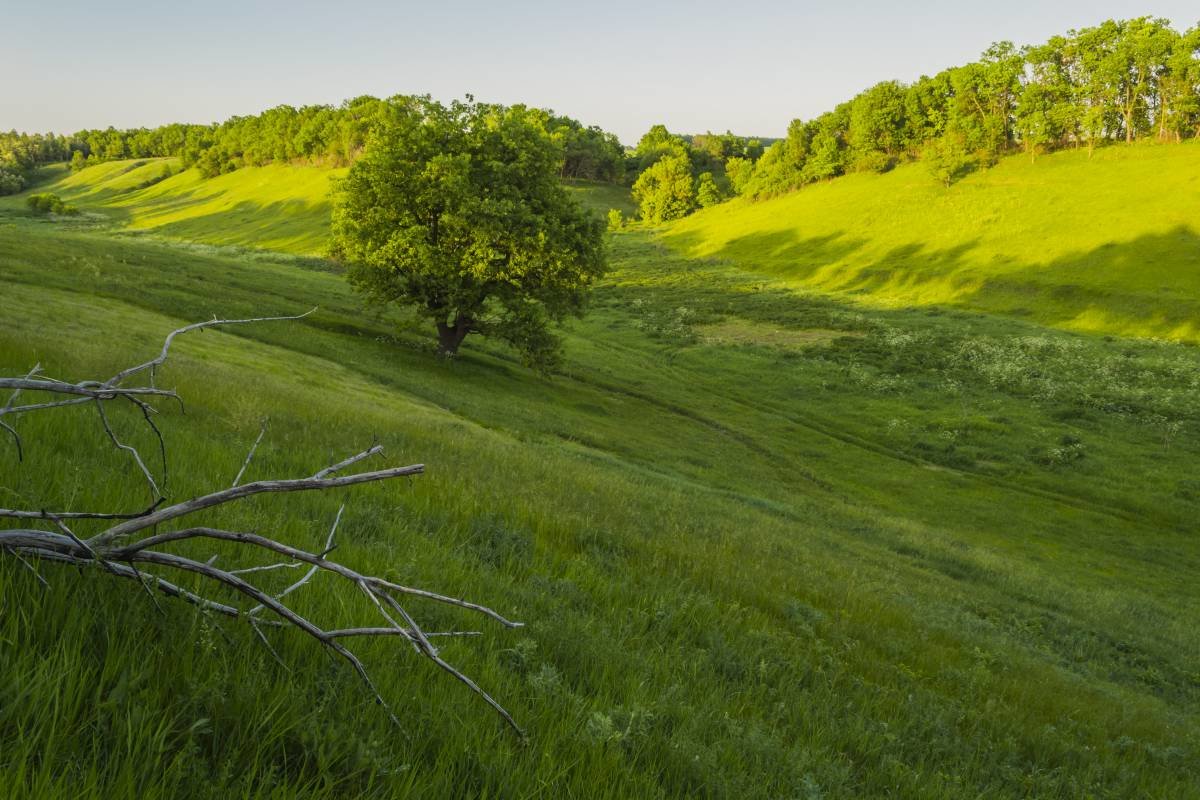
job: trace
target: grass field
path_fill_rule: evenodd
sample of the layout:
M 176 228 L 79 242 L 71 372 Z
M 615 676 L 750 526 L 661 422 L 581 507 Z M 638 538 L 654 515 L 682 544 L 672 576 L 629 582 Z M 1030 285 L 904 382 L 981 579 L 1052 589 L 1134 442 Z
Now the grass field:
M 1113 221 L 1063 244 L 1047 231 L 1041 249 L 988 232 L 956 262 L 934 259 L 927 280 L 908 254 L 906 284 L 855 285 L 849 256 L 819 245 L 840 192 L 870 203 L 885 186 L 921 193 L 915 172 L 853 178 L 754 207 L 717 209 L 662 232 L 632 231 L 612 236 L 612 273 L 597 291 L 590 316 L 570 327 L 563 372 L 541 379 L 499 347 L 469 338 L 461 357 L 444 363 L 411 319 L 367 315 L 333 267 L 313 259 L 129 237 L 93 220 L 43 220 L 24 215 L 18 198 L 0 205 L 0 368 L 15 375 L 39 361 L 50 375 L 80 378 L 109 373 L 156 350 L 163 334 L 186 320 L 319 309 L 312 317 L 184 338 L 161 381 L 182 391 L 188 413 L 164 408 L 177 498 L 230 482 L 265 416 L 270 421 L 253 477 L 304 475 L 378 437 L 393 463 L 425 462 L 429 472 L 405 485 L 260 501 L 221 520 L 317 547 L 343 500 L 342 561 L 484 603 L 529 625 L 449 644 L 445 653 L 505 703 L 531 735 L 520 743 L 473 696 L 407 652 L 380 644 L 361 653 L 405 725 L 397 732 L 352 675 L 293 634 L 272 636 L 288 672 L 245 630 L 164 600 L 162 614 L 138 589 L 43 564 L 47 592 L 21 564 L 0 560 L 0 785 L 26 797 L 504 797 L 521 798 L 1200 797 L 1200 599 L 1195 521 L 1200 510 L 1200 352 L 1192 345 L 1059 329 L 1088 327 L 1030 288 L 1022 317 L 985 290 L 944 293 L 983 253 L 1021 247 L 1030 264 L 1053 264 L 1095 235 L 1126 243 L 1186 224 L 1187 207 L 1164 219 L 1144 208 L 1145 227 Z M 136 480 L 85 415 L 44 415 L 23 421 L 27 460 L 0 451 L 0 504 L 87 507 L 145 504 Z M 1174 324 L 1197 296 L 1185 236 L 1158 241 L 1167 260 L 1143 285 L 1134 266 L 1084 285 L 1047 270 L 1026 286 L 1078 285 L 1110 333 Z M 256 194 L 239 230 L 219 211 L 179 219 L 201 233 L 154 227 L 162 235 L 311 254 L 323 233 L 314 193 L 284 219 Z M 134 227 L 175 177 L 128 193 L 90 170 L 56 184 L 73 203 Z M 1007 192 L 1003 178 L 1083 169 L 1082 155 L 1024 165 L 1013 160 L 940 194 L 948 205 L 971 193 L 974 209 Z M 945 251 L 931 211 L 925 228 L 865 224 L 875 205 L 843 223 L 863 258 L 930 236 L 927 254 Z M 1196 185 L 1195 148 L 1097 152 L 1096 176 L 1174 158 L 1170 192 Z M 370 613 L 316 586 L 298 601 L 332 623 Z M 613 191 L 576 188 L 597 210 L 614 205 Z M 423 619 L 458 626 L 471 621 L 427 607 Z M 199 184 L 213 210 L 233 199 Z M 1003 200 L 1014 231 L 1026 204 Z M 1141 317 L 1126 298 L 1159 303 Z M 1178 272 L 1169 293 L 1145 288 Z M 837 269 L 816 269 L 821 251 Z
M 689 256 L 728 258 L 750 269 L 786 279 L 795 286 L 844 294 L 880 306 L 938 305 L 1004 313 L 1067 329 L 1200 341 L 1200 145 L 1113 147 L 1094 152 L 1070 151 L 1037 158 L 1011 157 L 946 189 L 933 180 L 921 163 L 904 166 L 882 176 L 858 173 L 766 202 L 725 204 L 686 219 L 667 232 L 666 240 Z
M 329 192 L 331 183 L 346 170 L 276 164 L 239 170 L 206 181 L 196 169 L 181 170 L 175 158 L 105 162 L 74 173 L 61 165 L 42 169 L 35 191 L 54 193 L 101 221 L 130 232 L 143 233 L 179 240 L 264 249 L 302 255 L 322 255 L 326 251 L 330 211 Z M 15 209 L 21 198 L 0 198 L 0 209 Z

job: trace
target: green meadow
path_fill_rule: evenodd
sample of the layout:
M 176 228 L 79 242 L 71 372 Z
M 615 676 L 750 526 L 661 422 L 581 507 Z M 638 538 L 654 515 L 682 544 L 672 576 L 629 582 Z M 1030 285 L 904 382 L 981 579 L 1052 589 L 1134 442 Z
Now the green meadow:
M 1080 331 L 1200 341 L 1200 143 L 1191 141 L 1177 147 L 1146 145 L 1060 152 L 1036 158 L 1012 156 L 945 189 L 930 177 L 925 164 L 907 164 L 883 175 L 860 172 L 765 202 L 732 201 L 683 220 L 668 231 L 665 239 L 690 256 L 727 259 L 800 287 L 845 295 L 879 307 L 944 306 L 1012 315 L 1039 323 Z
M 195 169 L 181 170 L 177 159 L 161 158 L 101 163 L 74 174 L 64 164 L 41 168 L 35 191 L 49 192 L 123 230 L 211 244 L 257 248 L 308 255 L 323 255 L 327 242 L 330 212 L 329 193 L 331 182 L 344 174 L 346 170 L 279 164 L 251 168 L 206 179 Z M 2 198 L 0 208 L 21 203 L 23 198 Z
M 305 166 L 248 167 L 207 181 L 162 159 L 43 171 L 35 192 L 53 191 L 83 211 L 78 217 L 32 217 L 21 195 L 0 201 L 0 369 L 22 375 L 35 363 L 58 378 L 105 377 L 156 352 L 168 330 L 194 320 L 318 311 L 302 319 L 184 336 L 158 382 L 179 389 L 186 407 L 162 406 L 173 499 L 229 485 L 265 420 L 267 432 L 248 477 L 303 477 L 378 440 L 389 464 L 426 463 L 426 473 L 405 483 L 257 500 L 214 517 L 317 549 L 343 502 L 339 560 L 395 579 L 486 604 L 527 626 L 513 631 L 438 606 L 410 608 L 428 628 L 467 627 L 484 635 L 452 640 L 442 652 L 502 702 L 529 733 L 523 742 L 462 686 L 395 642 L 372 642 L 359 653 L 403 724 L 397 729 L 354 675 L 296 632 L 267 632 L 281 665 L 248 629 L 89 571 L 39 565 L 50 592 L 20 562 L 0 558 L 0 783 L 12 797 L 535 798 L 1200 798 L 1200 554 L 1195 537 L 1200 505 L 1200 285 L 1200 150 L 1193 144 L 1013 158 L 944 190 L 916 164 L 879 176 L 856 175 L 756 204 L 736 200 L 660 229 L 632 227 L 609 236 L 611 272 L 595 292 L 588 316 L 568 326 L 564 367 L 547 377 L 523 368 L 510 351 L 474 336 L 453 361 L 436 357 L 429 332 L 402 313 L 366 311 L 324 252 L 331 171 Z M 88 414 L 60 409 L 19 420 L 27 458 L 0 450 L 0 506 L 143 508 L 146 490 Z M 333 625 L 370 619 L 370 603 L 318 580 L 295 594 L 298 609 Z M 576 182 L 571 190 L 597 213 L 629 202 L 621 189 Z M 133 415 L 113 419 L 129 440 L 151 445 Z

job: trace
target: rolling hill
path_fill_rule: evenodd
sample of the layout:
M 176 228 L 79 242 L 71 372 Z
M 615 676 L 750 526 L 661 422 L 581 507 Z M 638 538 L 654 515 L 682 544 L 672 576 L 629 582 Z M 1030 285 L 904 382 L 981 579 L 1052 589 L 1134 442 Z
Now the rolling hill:
M 320 255 L 326 249 L 330 214 L 329 185 L 346 170 L 279 164 L 244 169 L 205 180 L 196 169 L 180 170 L 176 159 L 149 159 L 106 162 L 72 173 L 62 165 L 43 169 L 33 191 L 54 193 L 84 211 L 99 215 L 124 230 L 195 242 L 266 249 L 300 255 Z M 6 197 L 0 208 L 20 201 Z
M 1200 599 L 1195 519 L 1200 518 L 1200 351 L 1188 344 L 1120 336 L 1134 332 L 1189 339 L 1194 335 L 1197 149 L 1189 145 L 1010 160 L 944 191 L 916 168 L 840 180 L 756 205 L 729 203 L 660 230 L 629 229 L 610 236 L 612 266 L 586 317 L 568 326 L 565 367 L 551 378 L 529 372 L 504 347 L 472 338 L 451 362 L 434 356 L 430 334 L 405 314 L 367 312 L 333 265 L 299 256 L 322 250 L 329 172 L 299 167 L 248 168 L 205 182 L 188 171 L 160 180 L 163 161 L 47 173 L 37 191 L 55 191 L 89 213 L 80 218 L 32 217 L 17 196 L 0 201 L 0 372 L 23 375 L 35 363 L 61 378 L 108 374 L 157 350 L 167 330 L 198 319 L 318 311 L 305 319 L 183 337 L 159 382 L 181 390 L 187 411 L 162 407 L 176 497 L 230 483 L 265 417 L 270 422 L 251 477 L 299 476 L 378 439 L 392 463 L 425 462 L 428 472 L 407 485 L 259 503 L 222 520 L 317 547 L 343 501 L 340 560 L 491 605 L 529 627 L 448 641 L 444 653 L 504 703 L 531 735 L 519 742 L 467 691 L 399 648 L 363 649 L 381 693 L 403 713 L 399 733 L 355 679 L 298 636 L 268 633 L 281 665 L 250 631 L 92 574 L 40 566 L 51 592 L 24 565 L 0 558 L 0 780 L 27 797 L 405 797 L 754 798 L 967 797 L 1192 798 L 1200 796 Z M 88 415 L 25 418 L 26 460 L 0 449 L 0 504 L 139 508 L 145 491 Z M 306 611 L 332 621 L 361 621 L 363 612 L 317 584 L 295 595 Z M 596 210 L 624 200 L 613 187 L 573 187 Z M 414 605 L 423 620 L 461 626 L 458 616 Z M 140 417 L 115 419 L 134 442 Z M 189 246 L 176 240 L 262 249 Z
M 1037 158 L 1007 157 L 993 168 L 973 174 L 946 190 L 919 164 L 905 165 L 884 175 L 854 174 L 761 203 L 735 201 L 700 212 L 668 228 L 665 240 L 689 257 L 722 258 L 804 288 L 835 293 L 880 307 L 941 305 L 1008 314 L 1067 329 L 1200 341 L 1200 142 L 1176 146 L 1149 145 L 1063 152 Z

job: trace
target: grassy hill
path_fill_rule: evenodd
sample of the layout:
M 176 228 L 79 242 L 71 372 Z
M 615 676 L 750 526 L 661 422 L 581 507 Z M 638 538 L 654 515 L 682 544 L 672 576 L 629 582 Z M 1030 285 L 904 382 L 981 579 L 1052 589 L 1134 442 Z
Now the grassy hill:
M 104 162 L 73 173 L 62 164 L 42 169 L 32 190 L 19 196 L 0 198 L 0 210 L 19 211 L 26 195 L 31 192 L 53 192 L 81 210 L 129 232 L 149 233 L 167 238 L 218 245 L 248 247 L 306 256 L 323 255 L 328 243 L 331 183 L 347 170 L 283 164 L 244 168 L 212 179 L 204 179 L 196 169 L 180 170 L 177 159 L 147 159 Z M 567 181 L 567 190 L 586 207 L 602 216 L 610 208 L 619 208 L 628 218 L 637 213 L 626 188 L 585 181 Z
M 0 372 L 90 378 L 156 352 L 164 332 L 187 320 L 320 309 L 312 317 L 184 338 L 160 381 L 187 399 L 187 414 L 165 405 L 159 420 L 168 437 L 176 498 L 229 483 L 266 416 L 269 428 L 251 477 L 302 476 L 378 437 L 393 464 L 423 461 L 429 472 L 405 485 L 255 503 L 221 519 L 318 547 L 341 502 L 347 502 L 339 559 L 454 595 L 480 600 L 529 625 L 518 633 L 486 627 L 443 652 L 508 706 L 531 740 L 521 743 L 463 688 L 397 647 L 363 648 L 382 693 L 402 712 L 398 733 L 353 676 L 297 635 L 270 635 L 281 667 L 250 631 L 163 600 L 161 612 L 138 588 L 42 564 L 45 592 L 27 568 L 0 557 L 0 781 L 21 797 L 1200 798 L 1200 352 L 1195 347 L 1046 328 L 1085 327 L 1029 288 L 1030 314 L 984 315 L 989 289 L 925 296 L 921 287 L 958 286 L 983 259 L 984 243 L 935 263 L 927 279 L 916 255 L 897 255 L 891 279 L 855 272 L 850 251 L 837 256 L 834 227 L 858 254 L 886 253 L 930 237 L 924 253 L 947 253 L 955 241 L 986 243 L 1049 264 L 1105 235 L 1123 248 L 1193 212 L 1078 230 L 1066 206 L 1037 251 L 949 213 L 1001 207 L 1010 232 L 1033 222 L 1003 176 L 1037 171 L 1010 161 L 945 192 L 912 170 L 856 177 L 760 205 L 720 207 L 656 235 L 636 230 L 612 237 L 613 271 L 570 334 L 562 373 L 543 379 L 518 365 L 505 349 L 469 338 L 461 358 L 440 361 L 427 331 L 405 316 L 366 313 L 329 264 L 120 236 L 86 221 L 33 218 L 15 200 L 0 206 Z M 160 167 L 57 176 L 53 191 L 127 222 L 180 213 L 153 231 L 220 243 L 313 251 L 269 242 L 318 241 L 316 188 L 289 207 L 283 184 L 322 180 L 291 168 L 218 177 L 210 186 L 187 173 L 136 189 Z M 69 413 L 21 421 L 27 457 L 0 449 L 0 504 L 140 507 L 137 479 L 96 429 L 95 419 Z M 1105 325 L 1138 320 L 1124 298 L 1143 298 L 1165 319 L 1190 307 L 1187 272 L 1169 293 L 1091 282 Z M 1197 149 L 1136 149 L 1090 171 L 1073 155 L 1036 164 L 1099 187 L 1108 172 L 1181 164 Z M 326 585 L 297 592 L 296 603 L 329 622 L 362 621 L 370 609 L 344 603 Z M 885 188 L 943 202 L 911 212 L 923 229 L 892 222 Z M 1015 269 L 996 274 L 1025 286 L 1086 285 Z M 1173 265 L 1184 263 L 1185 237 L 1160 239 Z M 422 619 L 464 625 L 457 615 L 413 606 Z M 1190 179 L 1164 169 L 1177 198 Z M 614 198 L 578 188 L 598 209 Z M 115 421 L 134 438 L 137 418 Z
M 194 169 L 180 171 L 175 159 L 144 159 L 101 163 L 73 174 L 62 165 L 43 170 L 33 191 L 55 193 L 80 209 L 99 216 L 128 231 L 149 233 L 170 238 L 213 244 L 260 248 L 301 255 L 320 255 L 326 249 L 330 214 L 329 190 L 331 182 L 346 170 L 278 164 L 243 169 L 206 180 Z M 18 207 L 22 196 L 0 199 L 0 209 Z
M 786 279 L 791 285 L 849 295 L 879 306 L 942 305 L 1009 314 L 1068 329 L 1200 341 L 1200 142 L 1177 146 L 1121 146 L 1098 150 L 1090 157 L 1085 151 L 1063 152 L 1038 158 L 1012 157 L 945 190 L 920 164 L 906 165 L 884 175 L 855 174 L 766 202 L 723 204 L 671 226 L 665 239 L 688 256 L 727 258 L 747 268 Z

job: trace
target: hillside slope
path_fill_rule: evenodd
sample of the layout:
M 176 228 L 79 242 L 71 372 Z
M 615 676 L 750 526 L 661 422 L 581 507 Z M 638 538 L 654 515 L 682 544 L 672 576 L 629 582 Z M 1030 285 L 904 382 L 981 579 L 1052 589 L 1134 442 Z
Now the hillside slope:
M 1200 756 L 1195 519 L 1200 514 L 1198 360 L 1194 348 L 1087 337 L 981 315 L 853 310 L 728 266 L 674 257 L 638 231 L 612 237 L 614 272 L 598 291 L 592 314 L 570 330 L 564 373 L 546 380 L 520 367 L 505 349 L 473 339 L 451 364 L 435 358 L 425 329 L 367 314 L 339 275 L 296 259 L 251 259 L 73 229 L 74 222 L 0 217 L 0 289 L 8 302 L 0 349 L 3 374 L 24 374 L 34 362 L 56 377 L 101 375 L 157 350 L 164 330 L 201 318 L 321 310 L 302 320 L 183 338 L 160 380 L 187 398 L 187 414 L 163 407 L 177 497 L 228 484 L 267 416 L 270 429 L 251 470 L 254 477 L 299 475 L 375 439 L 396 463 L 423 460 L 429 471 L 409 486 L 258 504 L 225 524 L 276 530 L 313 547 L 345 500 L 340 559 L 491 604 L 530 627 L 447 644 L 445 653 L 504 702 L 533 736 L 520 746 L 462 688 L 392 647 L 364 650 L 382 693 L 404 710 L 400 737 L 351 675 L 330 665 L 301 636 L 272 635 L 285 669 L 244 627 L 216 625 L 179 603 L 155 603 L 101 576 L 42 567 L 50 593 L 20 564 L 0 558 L 1 634 L 0 769 L 4 784 L 26 797 L 646 797 L 1196 797 Z M 0 450 L 0 491 L 6 502 L 94 508 L 145 504 L 136 480 L 85 414 L 22 419 L 26 461 Z M 339 623 L 364 619 L 321 585 L 296 600 L 314 614 Z M 114 420 L 132 436 L 135 418 Z
M 324 255 L 328 244 L 330 217 L 330 190 L 334 181 L 346 173 L 345 169 L 279 164 L 246 168 L 205 180 L 196 169 L 180 171 L 176 159 L 144 159 L 104 162 L 73 173 L 61 164 L 43 169 L 35 186 L 20 196 L 0 198 L 0 209 L 20 210 L 29 192 L 54 192 L 83 211 L 102 217 L 124 230 L 201 243 L 258 248 L 304 256 Z M 636 212 L 625 187 L 581 180 L 564 183 L 569 193 L 586 208 L 601 215 L 614 206 L 630 217 Z
M 761 203 L 737 201 L 708 209 L 668 227 L 664 240 L 688 256 L 727 258 L 737 265 L 785 279 L 794 286 L 845 294 L 878 306 L 942 305 L 1009 314 L 1069 329 L 1200 341 L 1200 142 L 1178 146 L 1121 146 L 1098 150 L 1090 159 L 1084 151 L 1064 152 L 1036 159 L 1014 155 L 945 189 L 919 164 L 906 165 L 884 175 L 855 174 Z
M 301 255 L 321 255 L 327 247 L 330 209 L 329 193 L 331 182 L 346 172 L 342 169 L 277 164 L 247 168 L 206 180 L 194 169 L 180 171 L 174 158 L 104 162 L 74 173 L 61 166 L 45 169 L 38 184 L 30 191 L 55 193 L 84 211 L 101 215 L 127 230 L 210 244 L 254 247 Z M 0 200 L 0 208 L 19 206 L 24 196 Z

